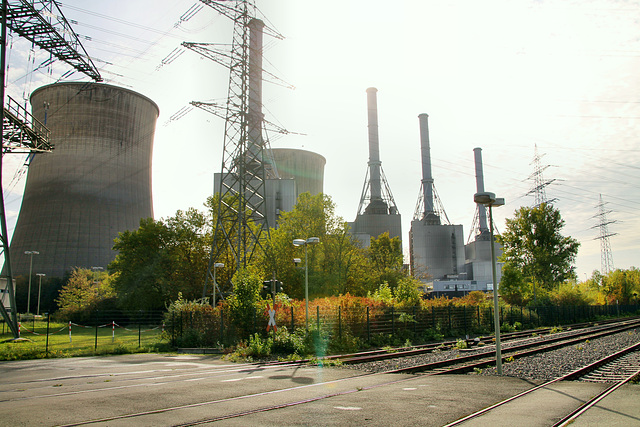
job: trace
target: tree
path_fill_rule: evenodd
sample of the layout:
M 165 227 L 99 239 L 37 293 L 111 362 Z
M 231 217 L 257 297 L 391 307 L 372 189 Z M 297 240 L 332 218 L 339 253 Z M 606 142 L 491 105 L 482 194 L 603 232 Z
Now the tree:
M 395 289 L 398 284 L 400 279 L 406 276 L 403 265 L 403 257 L 400 238 L 396 237 L 390 238 L 388 232 L 384 232 L 376 238 L 372 237 L 370 241 L 370 246 L 367 251 L 370 262 L 376 276 L 376 283 L 388 282 L 391 288 Z
M 115 273 L 114 285 L 118 294 L 118 303 L 126 309 L 156 310 L 165 308 L 167 303 L 177 299 L 180 292 L 188 300 L 201 298 L 209 256 L 211 238 L 210 231 L 210 217 L 192 208 L 185 211 L 177 211 L 176 215 L 164 221 L 160 220 L 156 221 L 151 218 L 142 219 L 138 230 L 121 232 L 115 240 L 114 248 L 118 253 L 115 259 L 109 266 L 109 270 Z
M 637 297 L 640 293 L 640 270 L 634 267 L 628 270 L 617 269 L 602 277 L 602 290 L 606 297 L 608 303 L 613 304 L 619 303 L 624 305 L 637 303 Z
M 233 294 L 227 299 L 231 317 L 234 323 L 240 330 L 240 334 L 246 336 L 253 330 L 258 303 L 262 301 L 260 294 L 260 290 L 262 286 L 262 280 L 259 272 L 253 267 L 249 266 L 238 270 L 233 277 Z
M 551 205 L 544 203 L 535 208 L 523 207 L 516 211 L 514 218 L 506 220 L 506 231 L 497 239 L 503 247 L 501 261 L 505 261 L 505 267 L 518 270 L 524 283 L 535 284 L 547 290 L 551 290 L 560 283 L 575 278 L 574 264 L 579 245 L 578 241 L 570 237 L 563 236 L 560 232 L 564 225 L 564 221 L 561 217 L 560 212 Z M 508 286 L 509 278 L 502 277 L 501 286 Z
M 102 310 L 115 308 L 115 299 L 116 295 L 112 280 L 113 278 L 109 276 L 104 272 L 94 272 L 88 269 L 77 268 L 72 271 L 70 278 L 62 288 L 56 301 L 59 306 L 58 317 L 68 320 L 72 319 L 77 321 L 89 319 L 92 312 L 98 309 Z
M 277 228 L 270 229 L 270 238 L 264 245 L 265 251 L 259 265 L 264 278 L 270 279 L 274 273 L 283 284 L 284 290 L 289 296 L 300 299 L 304 297 L 304 284 L 305 278 L 304 265 L 305 249 L 293 246 L 293 239 L 306 239 L 310 237 L 319 237 L 320 244 L 307 247 L 310 295 L 321 296 L 351 293 L 364 296 L 368 287 L 363 283 L 370 283 L 369 269 L 363 252 L 349 234 L 346 222 L 335 214 L 335 205 L 327 195 L 321 194 L 312 196 L 308 193 L 302 193 L 292 210 L 281 214 Z M 293 262 L 294 258 L 301 259 L 302 264 L 297 266 Z

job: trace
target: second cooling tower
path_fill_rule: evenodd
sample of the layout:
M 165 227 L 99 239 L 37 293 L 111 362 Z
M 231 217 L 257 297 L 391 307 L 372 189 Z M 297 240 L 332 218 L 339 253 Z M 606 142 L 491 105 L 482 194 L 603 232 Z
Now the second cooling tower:
M 30 258 L 24 251 L 35 251 L 40 254 L 33 255 L 33 272 L 44 273 L 49 277 L 61 277 L 75 267 L 105 267 L 114 259 L 113 242 L 119 232 L 137 229 L 141 218 L 153 217 L 151 170 L 153 140 L 159 109 L 153 101 L 133 91 L 105 84 L 87 83 L 63 83 L 44 86 L 34 91 L 31 97 L 33 115 L 49 128 L 55 149 L 52 153 L 37 154 L 30 165 L 21 208 L 11 246 L 13 271 L 16 276 L 29 274 Z

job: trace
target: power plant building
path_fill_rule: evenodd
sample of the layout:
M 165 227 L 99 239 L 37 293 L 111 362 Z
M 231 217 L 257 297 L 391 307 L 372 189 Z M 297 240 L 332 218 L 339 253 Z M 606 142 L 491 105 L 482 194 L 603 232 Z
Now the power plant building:
M 466 269 L 466 274 L 468 279 L 472 280 L 485 289 L 488 289 L 487 284 L 493 284 L 493 279 L 491 249 L 491 237 L 488 222 L 486 207 L 481 205 L 477 205 L 476 216 L 474 223 L 474 240 L 469 241 L 465 247 Z M 474 148 L 474 157 L 476 180 L 477 193 L 485 192 L 482 159 L 482 148 Z M 502 255 L 502 247 L 496 242 L 494 247 L 496 259 Z M 497 263 L 496 280 L 500 282 L 502 263 Z
M 411 223 L 410 238 L 410 262 L 412 274 L 423 281 L 453 278 L 458 278 L 460 274 L 465 272 L 465 260 L 463 230 L 462 225 L 443 224 L 443 217 L 448 223 L 448 218 L 439 204 L 431 169 L 429 132 L 427 114 L 420 114 L 419 119 L 420 127 L 422 176 L 421 189 L 415 214 Z
M 326 160 L 322 155 L 306 150 L 283 148 L 269 149 L 270 156 L 269 175 L 265 181 L 265 213 L 269 227 L 277 228 L 280 212 L 292 210 L 300 194 L 308 192 L 313 196 L 323 192 L 324 170 Z M 220 188 L 220 180 L 221 174 L 217 173 L 214 176 L 214 188 Z
M 11 246 L 13 275 L 28 275 L 32 256 L 34 270 L 50 277 L 61 277 L 75 267 L 105 267 L 116 257 L 112 247 L 119 232 L 137 229 L 141 218 L 153 217 L 152 190 L 152 152 L 156 121 L 159 114 L 158 106 L 148 98 L 131 90 L 105 84 L 73 82 L 52 84 L 36 89 L 31 96 L 32 114 L 49 128 L 54 151 L 35 155 L 30 164 L 22 203 Z M 26 255 L 24 251 L 37 251 L 39 255 Z
M 371 238 L 376 238 L 387 231 L 391 238 L 398 237 L 402 240 L 401 221 L 401 216 L 392 195 L 382 168 L 382 163 L 380 159 L 379 148 L 378 121 L 376 88 L 371 87 L 366 90 L 367 94 L 369 153 L 368 166 L 357 215 L 354 222 L 349 223 L 351 234 L 361 242 L 364 247 L 369 247 Z

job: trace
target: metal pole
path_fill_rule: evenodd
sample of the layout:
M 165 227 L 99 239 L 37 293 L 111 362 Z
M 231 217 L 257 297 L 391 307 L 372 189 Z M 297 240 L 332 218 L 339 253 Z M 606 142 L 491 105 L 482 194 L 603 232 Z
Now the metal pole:
M 498 292 L 498 285 L 496 279 L 496 260 L 495 256 L 493 223 L 492 210 L 492 204 L 489 204 L 490 224 L 491 251 L 492 265 L 493 292 L 494 312 L 494 322 L 496 345 L 496 368 L 498 375 L 502 375 L 501 345 L 500 338 L 500 322 L 499 315 Z
M 41 285 L 42 277 L 46 275 L 43 273 L 38 273 L 35 275 L 39 276 L 39 287 L 38 296 L 37 315 L 39 316 L 40 303 L 41 299 Z
M 213 301 L 212 305 L 215 309 L 216 303 L 216 267 L 214 263 L 213 270 L 213 286 L 212 284 L 213 289 L 212 296 L 213 298 L 212 303 Z
M 309 317 L 309 306 L 308 283 L 308 252 L 307 248 L 308 246 L 306 242 L 305 245 L 305 298 L 306 321 L 305 325 L 307 330 L 308 330 Z
M 29 272 L 28 293 L 28 297 L 27 308 L 26 313 L 30 313 L 30 299 L 31 295 L 32 269 L 32 264 L 34 251 L 29 251 L 27 252 L 30 256 L 30 268 Z

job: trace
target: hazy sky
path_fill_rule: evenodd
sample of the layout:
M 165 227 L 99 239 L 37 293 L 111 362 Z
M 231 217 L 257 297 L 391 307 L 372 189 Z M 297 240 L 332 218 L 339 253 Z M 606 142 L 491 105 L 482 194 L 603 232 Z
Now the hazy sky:
M 265 36 L 265 68 L 296 88 L 264 83 L 265 118 L 301 135 L 269 135 L 272 147 L 301 148 L 319 153 L 326 158 L 324 190 L 337 203 L 337 213 L 348 221 L 354 221 L 368 162 L 366 88 L 377 87 L 380 151 L 383 169 L 403 219 L 403 246 L 408 251 L 408 231 L 419 193 L 421 176 L 418 114 L 429 113 L 432 167 L 435 185 L 451 223 L 463 225 L 466 240 L 473 220 L 475 183 L 473 147 L 483 148 L 485 189 L 505 198 L 506 205 L 493 211 L 499 230 L 518 207 L 533 205 L 531 173 L 536 144 L 547 180 L 555 180 L 545 190 L 567 221 L 563 233 L 581 241 L 577 264 L 580 280 L 601 266 L 597 206 L 600 193 L 607 204 L 609 230 L 615 268 L 640 267 L 640 150 L 637 138 L 640 113 L 640 4 L 636 1 L 595 0 L 561 1 L 466 0 L 445 2 L 428 0 L 313 2 L 305 0 L 256 0 L 266 22 L 285 37 L 282 41 Z M 153 190 L 155 218 L 172 216 L 179 208 L 200 207 L 213 190 L 213 173 L 220 171 L 223 136 L 223 120 L 196 108 L 178 120 L 169 119 L 192 101 L 223 100 L 227 95 L 228 73 L 225 68 L 180 47 L 182 41 L 231 43 L 231 22 L 195 0 L 150 0 L 95 2 L 65 0 L 62 9 L 107 83 L 135 90 L 157 102 L 160 109 L 154 148 Z M 14 39 L 9 54 L 8 93 L 19 100 L 41 85 L 57 81 L 69 68 L 60 63 L 31 72 L 49 57 L 43 51 L 30 52 L 30 44 Z M 25 180 L 12 180 L 15 168 L 5 167 L 4 179 L 10 230 L 14 225 Z M 88 80 L 76 72 L 65 81 Z M 4 164 L 20 165 L 24 159 L 13 157 Z

